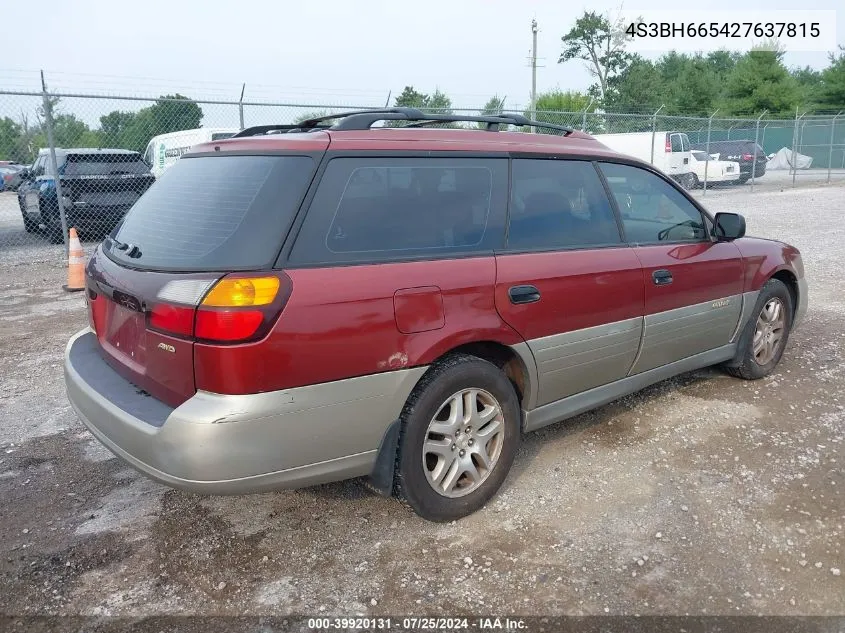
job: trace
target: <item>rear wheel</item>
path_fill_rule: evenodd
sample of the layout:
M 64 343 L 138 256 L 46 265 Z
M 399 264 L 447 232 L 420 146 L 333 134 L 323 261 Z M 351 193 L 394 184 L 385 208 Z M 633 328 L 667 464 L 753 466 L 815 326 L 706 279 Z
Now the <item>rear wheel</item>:
M 691 184 L 690 189 L 698 188 L 701 184 L 696 174 L 690 174 L 691 178 Z
M 447 521 L 464 517 L 483 507 L 502 485 L 514 460 L 520 437 L 520 409 L 515 391 L 508 378 L 494 364 L 473 356 L 460 354 L 448 357 L 431 368 L 409 398 L 402 415 L 394 494 L 423 518 L 434 521 Z
M 56 244 L 63 243 L 64 239 L 62 231 L 58 208 L 51 205 L 43 205 L 41 214 L 42 220 L 45 226 L 44 233 L 51 243 Z
M 681 177 L 680 182 L 682 186 L 685 190 L 691 190 L 695 185 L 697 178 L 692 172 L 685 174 Z
M 23 207 L 21 205 L 21 213 L 24 227 L 27 233 L 31 233 L 36 232 L 38 228 L 38 224 L 29 218 Z
M 776 279 L 770 279 L 761 290 L 751 318 L 739 340 L 737 356 L 725 369 L 729 374 L 748 380 L 763 378 L 772 372 L 780 360 L 787 342 L 792 323 L 793 307 L 791 294 L 784 283 Z

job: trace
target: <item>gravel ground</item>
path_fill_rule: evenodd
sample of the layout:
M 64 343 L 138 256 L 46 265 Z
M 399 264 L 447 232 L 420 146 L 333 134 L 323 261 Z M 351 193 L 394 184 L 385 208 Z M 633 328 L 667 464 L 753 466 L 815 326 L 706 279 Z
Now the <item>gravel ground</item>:
M 105 615 L 218 614 L 464 614 L 845 615 L 845 583 L 843 443 L 845 436 L 845 303 L 843 230 L 844 185 L 782 188 L 770 178 L 769 190 L 719 189 L 706 193 L 709 208 L 746 213 L 750 234 L 787 240 L 803 250 L 812 301 L 805 322 L 793 335 L 777 373 L 759 382 L 743 382 L 710 369 L 687 374 L 525 438 L 506 486 L 487 508 L 455 524 L 427 524 L 393 501 L 372 494 L 355 481 L 257 496 L 207 498 L 170 490 L 141 477 L 102 449 L 78 422 L 65 397 L 60 363 L 65 341 L 86 323 L 81 296 L 62 293 L 61 249 L 29 236 L 25 246 L 0 249 L 0 515 L 0 613 Z M 0 219 L 14 215 L 13 196 L 0 196 Z

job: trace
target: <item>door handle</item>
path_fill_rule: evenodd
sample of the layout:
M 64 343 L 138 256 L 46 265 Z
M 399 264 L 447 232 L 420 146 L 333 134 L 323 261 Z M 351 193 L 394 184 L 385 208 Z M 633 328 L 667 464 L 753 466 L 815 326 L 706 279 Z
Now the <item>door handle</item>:
M 653 281 L 655 285 L 664 285 L 671 284 L 673 280 L 672 274 L 669 270 L 663 269 L 653 271 L 652 276 Z
M 541 298 L 539 290 L 534 285 L 520 285 L 509 288 L 508 293 L 511 303 L 516 304 L 525 304 L 537 302 Z

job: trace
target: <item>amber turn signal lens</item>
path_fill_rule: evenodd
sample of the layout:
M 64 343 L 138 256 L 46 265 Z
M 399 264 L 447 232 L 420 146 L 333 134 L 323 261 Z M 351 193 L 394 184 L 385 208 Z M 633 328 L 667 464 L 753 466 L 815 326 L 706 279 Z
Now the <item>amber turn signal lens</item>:
M 261 306 L 271 304 L 275 299 L 279 289 L 280 283 L 279 279 L 275 277 L 253 277 L 249 278 L 224 278 L 215 285 L 202 301 L 202 306 L 215 307 L 244 307 Z

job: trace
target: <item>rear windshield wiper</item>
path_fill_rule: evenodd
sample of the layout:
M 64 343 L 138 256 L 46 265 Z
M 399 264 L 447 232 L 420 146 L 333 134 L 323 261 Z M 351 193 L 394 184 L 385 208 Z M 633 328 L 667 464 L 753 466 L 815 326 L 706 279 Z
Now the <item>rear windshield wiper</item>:
M 140 248 L 134 244 L 122 242 L 113 237 L 108 236 L 108 240 L 119 250 L 126 251 L 127 257 L 134 258 L 139 258 L 142 254 Z

